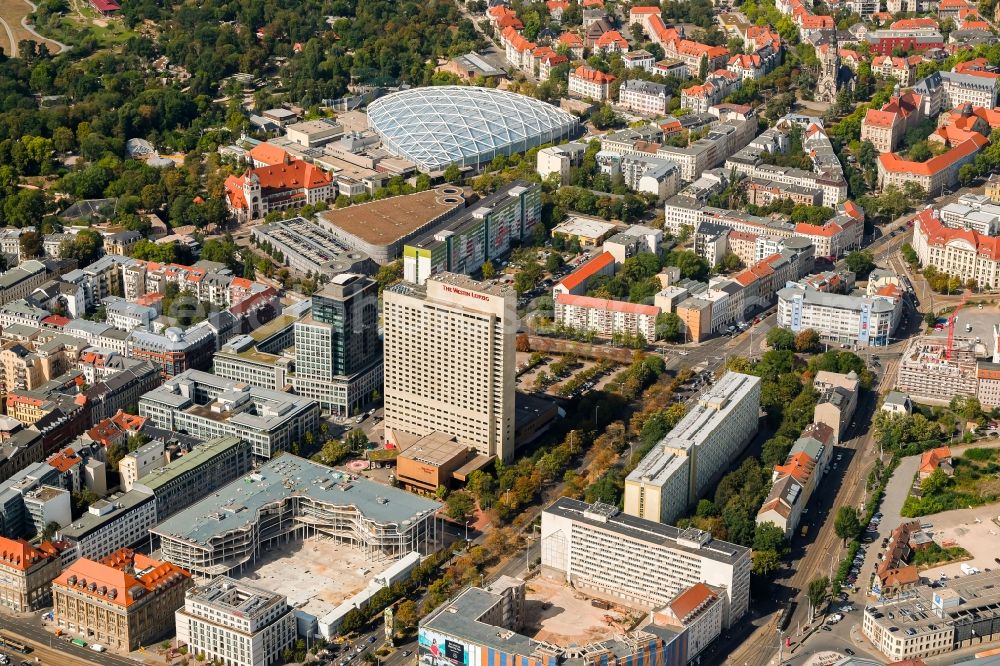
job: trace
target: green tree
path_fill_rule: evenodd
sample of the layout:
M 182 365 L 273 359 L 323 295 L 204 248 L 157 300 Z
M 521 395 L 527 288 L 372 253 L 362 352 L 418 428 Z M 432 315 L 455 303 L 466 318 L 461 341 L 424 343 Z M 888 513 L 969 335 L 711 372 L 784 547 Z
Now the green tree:
M 840 537 L 845 545 L 847 540 L 856 538 L 860 531 L 862 526 L 858 512 L 856 508 L 852 506 L 840 506 L 837 512 L 834 525 L 837 536 Z
M 779 554 L 783 554 L 787 551 L 788 545 L 784 530 L 772 523 L 766 522 L 757 526 L 754 536 L 753 546 L 754 550 L 769 550 Z
M 366 449 L 370 443 L 367 435 L 360 429 L 353 429 L 345 438 L 345 443 L 351 451 L 362 451 Z
M 683 336 L 683 321 L 675 312 L 668 312 L 657 315 L 656 324 L 656 334 L 658 339 L 674 342 L 680 340 Z
M 42 256 L 43 252 L 42 238 L 40 234 L 35 231 L 23 231 L 18 238 L 20 253 L 24 258 L 34 258 Z
M 455 164 L 450 164 L 445 170 L 442 175 L 442 177 L 445 182 L 454 183 L 459 181 L 462 176 L 460 167 Z
M 45 525 L 40 537 L 42 541 L 48 541 L 52 539 L 61 527 L 59 523 L 55 521 L 50 521 Z
M 482 276 L 484 280 L 489 280 L 494 278 L 496 274 L 496 270 L 492 261 L 488 260 L 482 264 L 481 269 Z
M 767 343 L 772 349 L 780 351 L 791 350 L 795 347 L 796 338 L 794 333 L 787 329 L 779 327 L 774 327 L 768 333 L 766 339 Z
M 846 258 L 846 264 L 849 270 L 850 270 L 860 277 L 866 276 L 875 266 L 872 254 L 866 251 L 853 251 Z
M 471 494 L 463 490 L 459 490 L 449 494 L 446 501 L 447 512 L 449 517 L 458 522 L 464 524 L 475 511 L 475 502 Z
M 779 568 L 781 564 L 781 556 L 773 550 L 754 550 L 752 553 L 752 564 L 751 569 L 753 573 L 762 576 L 766 576 L 771 572 Z
M 406 599 L 397 606 L 394 616 L 398 626 L 405 630 L 411 630 L 416 627 L 419 620 L 419 615 L 416 603 L 412 600 Z
M 810 603 L 810 618 L 815 617 L 819 607 L 827 600 L 829 593 L 830 581 L 827 575 L 811 580 L 807 589 L 807 597 Z

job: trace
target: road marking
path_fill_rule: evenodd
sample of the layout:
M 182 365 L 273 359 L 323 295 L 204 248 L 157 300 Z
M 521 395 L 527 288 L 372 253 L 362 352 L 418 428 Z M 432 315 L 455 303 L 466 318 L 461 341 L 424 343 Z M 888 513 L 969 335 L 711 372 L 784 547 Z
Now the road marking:
M 15 41 L 13 33 L 9 25 L 6 20 L 0 17 L 0 23 L 2 23 L 3 27 L 6 32 L 11 46 L 11 50 L 8 55 L 10 57 L 18 57 L 17 43 Z

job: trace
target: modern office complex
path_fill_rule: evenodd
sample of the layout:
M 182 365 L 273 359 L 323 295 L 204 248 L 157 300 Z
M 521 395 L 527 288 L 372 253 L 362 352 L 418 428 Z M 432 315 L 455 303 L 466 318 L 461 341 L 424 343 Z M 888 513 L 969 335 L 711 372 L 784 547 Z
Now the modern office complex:
M 326 466 L 287 454 L 264 464 L 254 472 L 218 490 L 210 496 L 176 513 L 149 531 L 160 539 L 162 557 L 203 579 L 253 568 L 260 554 L 269 547 L 307 536 L 320 535 L 358 547 L 372 560 L 395 560 L 413 551 L 428 553 L 436 550 L 438 538 L 436 512 L 441 505 L 437 502 L 334 470 Z
M 134 490 L 97 501 L 90 505 L 87 512 L 57 532 L 57 538 L 70 544 L 63 556 L 64 561 L 80 558 L 96 560 L 104 557 L 120 549 L 138 544 L 148 539 L 148 531 L 156 522 L 156 512 L 155 497 L 142 490 Z
M 139 413 L 158 427 L 208 439 L 231 435 L 250 443 L 254 457 L 268 459 L 279 451 L 287 451 L 308 432 L 317 430 L 320 408 L 314 400 L 285 393 L 254 387 L 218 377 L 205 372 L 189 370 L 168 381 L 158 388 L 144 395 L 139 401 Z
M 420 285 L 433 273 L 448 272 L 467 274 L 477 273 L 487 260 L 496 263 L 509 252 L 516 242 L 527 238 L 541 218 L 541 188 L 539 184 L 518 180 L 473 204 L 459 214 L 413 238 L 403 247 L 404 279 Z
M 157 521 L 162 521 L 174 513 L 249 472 L 252 464 L 252 457 L 248 443 L 234 436 L 225 436 L 202 443 L 182 456 L 139 478 L 135 485 L 136 489 L 154 495 Z
M 709 533 L 693 528 L 682 529 L 621 513 L 611 505 L 586 503 L 563 496 L 543 511 L 541 530 L 541 562 L 543 575 L 560 579 L 575 588 L 613 600 L 649 609 L 661 607 L 671 601 L 683 590 L 698 583 L 704 583 L 724 590 L 729 604 L 723 626 L 732 627 L 748 610 L 751 555 L 749 548 L 713 539 Z
M 711 485 L 745 447 L 757 432 L 760 409 L 761 380 L 757 377 L 728 371 L 718 382 L 706 390 L 683 418 L 640 462 L 626 478 L 624 508 L 626 514 L 657 522 L 671 523 L 709 489 Z
M 442 273 L 432 276 L 422 287 L 401 283 L 384 291 L 385 363 L 384 404 L 386 441 L 392 443 L 395 431 L 421 436 L 437 431 L 457 437 L 460 444 L 472 445 L 482 454 L 509 460 L 514 452 L 515 294 L 512 288 L 478 282 L 461 275 Z
M 382 346 L 378 334 L 378 287 L 374 280 L 358 274 L 340 274 L 313 296 L 311 313 L 295 324 L 295 370 L 292 383 L 297 394 L 317 401 L 322 409 L 336 416 L 348 416 L 369 402 L 374 392 L 382 388 Z
M 79 559 L 62 572 L 52 583 L 54 624 L 65 632 L 114 650 L 131 651 L 142 645 L 148 646 L 173 630 L 174 611 L 183 605 L 185 590 L 192 584 L 190 575 L 172 564 L 156 560 L 124 548 L 99 561 Z
M 370 128 L 378 133 L 387 149 L 415 163 L 418 169 L 425 172 L 442 171 L 450 165 L 477 167 L 491 161 L 496 157 L 524 151 L 545 143 L 553 143 L 576 132 L 580 123 L 574 116 L 542 101 L 512 92 L 480 87 L 438 86 L 412 89 L 390 94 L 371 103 L 367 109 Z
M 915 587 L 899 598 L 869 604 L 863 612 L 862 633 L 890 660 L 918 659 L 994 642 L 1000 638 L 1000 571 L 995 571 L 955 577 L 935 587 L 924 584 Z
M 219 662 L 232 666 L 267 666 L 283 663 L 282 651 L 294 645 L 297 636 L 295 612 L 284 596 L 222 576 L 203 586 L 189 588 L 186 592 L 183 608 L 174 612 L 178 644 L 186 645 L 191 654 L 204 656 L 209 663 Z

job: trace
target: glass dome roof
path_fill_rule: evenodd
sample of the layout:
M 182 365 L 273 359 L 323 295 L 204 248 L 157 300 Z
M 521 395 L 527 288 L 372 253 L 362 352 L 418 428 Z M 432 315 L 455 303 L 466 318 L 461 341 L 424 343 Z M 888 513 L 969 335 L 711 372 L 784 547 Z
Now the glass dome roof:
M 376 100 L 368 106 L 368 125 L 378 133 L 387 149 L 415 163 L 420 170 L 427 172 L 442 170 L 450 165 L 473 166 L 489 162 L 497 156 L 521 152 L 545 143 L 554 142 L 575 132 L 579 122 L 574 116 L 540 100 L 510 92 L 479 87 L 455 86 L 440 86 L 413 89 L 394 93 Z

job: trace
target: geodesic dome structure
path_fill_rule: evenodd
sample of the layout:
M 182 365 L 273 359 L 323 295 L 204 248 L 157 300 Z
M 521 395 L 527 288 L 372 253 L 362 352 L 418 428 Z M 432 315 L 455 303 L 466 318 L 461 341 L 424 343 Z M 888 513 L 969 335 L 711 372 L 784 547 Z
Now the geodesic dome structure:
M 497 156 L 522 152 L 544 143 L 555 142 L 576 132 L 579 126 L 576 117 L 540 100 L 511 92 L 478 87 L 454 86 L 439 86 L 413 89 L 394 93 L 372 102 L 368 107 L 368 122 L 371 129 L 378 133 L 387 149 L 415 163 L 419 170 L 426 172 L 442 170 L 453 164 L 473 167 L 489 162 Z

